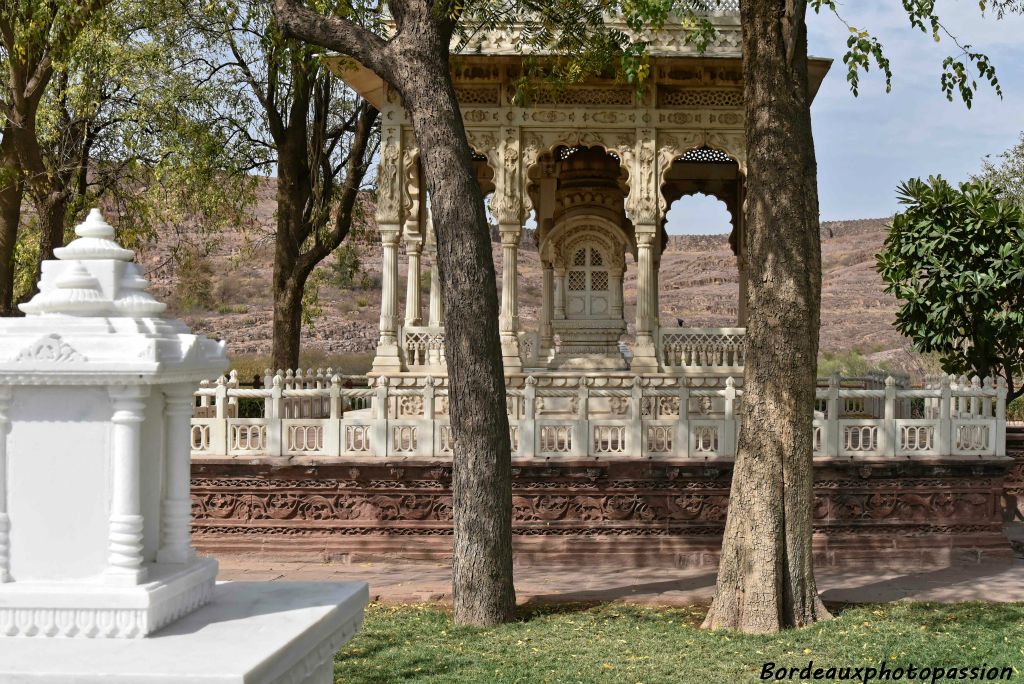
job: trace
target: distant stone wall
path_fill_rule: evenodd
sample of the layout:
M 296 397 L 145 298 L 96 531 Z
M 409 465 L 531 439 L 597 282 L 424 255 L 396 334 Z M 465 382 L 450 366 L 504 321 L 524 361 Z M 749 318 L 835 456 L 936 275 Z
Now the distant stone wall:
M 201 550 L 213 552 L 260 552 L 275 556 L 305 556 L 353 561 L 376 558 L 439 559 L 451 555 L 451 465 L 425 461 L 377 463 L 354 460 L 311 467 L 225 462 L 193 463 L 193 540 Z M 515 463 L 513 491 L 515 550 L 519 563 L 605 563 L 627 566 L 713 567 L 717 562 L 728 502 L 731 464 L 706 465 L 591 460 L 559 463 Z M 826 463 L 816 466 L 815 549 L 819 565 L 913 567 L 1011 557 L 1010 547 L 1001 529 L 1006 465 L 954 461 L 933 463 L 893 462 L 881 464 Z

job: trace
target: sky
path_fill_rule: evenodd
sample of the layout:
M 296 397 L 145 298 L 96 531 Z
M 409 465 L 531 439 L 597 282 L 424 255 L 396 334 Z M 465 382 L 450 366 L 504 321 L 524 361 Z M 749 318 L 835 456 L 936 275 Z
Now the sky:
M 896 0 L 848 0 L 837 7 L 848 24 L 871 32 L 882 42 L 894 73 L 891 93 L 885 93 L 884 80 L 876 70 L 862 77 L 858 98 L 850 93 L 842 60 L 850 30 L 832 14 L 810 15 L 808 21 L 810 55 L 835 59 L 811 108 L 818 169 L 819 202 L 822 221 L 886 217 L 897 211 L 895 188 L 907 178 L 940 174 L 953 181 L 961 181 L 980 169 L 983 156 L 995 156 L 1014 145 L 1024 128 L 1024 16 L 1012 15 L 1001 20 L 980 14 L 977 0 L 938 0 L 937 13 L 960 42 L 990 56 L 1005 95 L 1001 101 L 986 84 L 981 84 L 970 111 L 958 99 L 948 102 L 939 87 L 942 59 L 960 51 L 947 36 L 939 43 L 909 25 L 901 3 Z M 721 233 L 730 230 L 724 205 L 711 197 L 691 197 L 678 201 L 668 213 L 669 233 Z

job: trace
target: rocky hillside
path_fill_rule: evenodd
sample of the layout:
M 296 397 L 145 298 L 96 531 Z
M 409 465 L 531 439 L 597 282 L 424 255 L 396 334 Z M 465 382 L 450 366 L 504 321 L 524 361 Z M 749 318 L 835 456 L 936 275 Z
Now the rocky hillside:
M 151 245 L 142 255 L 158 293 L 172 304 L 172 311 L 198 330 L 228 341 L 229 349 L 236 354 L 262 354 L 270 351 L 273 206 L 272 186 L 268 183 L 262 188 L 253 227 L 222 236 L 215 244 L 192 250 L 184 263 L 168 259 L 169 245 Z M 882 284 L 874 268 L 874 256 L 881 248 L 886 230 L 886 218 L 822 224 L 823 286 L 821 348 L 828 352 L 854 350 L 896 362 L 908 345 L 891 327 L 897 301 L 882 293 Z M 681 319 L 689 327 L 735 326 L 739 277 L 726 236 L 715 236 L 673 236 L 661 260 L 661 320 L 668 326 Z M 330 356 L 371 350 L 375 344 L 379 309 L 380 247 L 371 240 L 356 247 L 361 268 L 355 284 L 339 287 L 333 256 L 319 271 L 318 314 L 305 328 L 304 346 Z M 540 265 L 532 233 L 526 236 L 520 254 L 520 316 L 526 330 L 535 326 L 540 307 Z M 635 266 L 629 262 L 625 284 L 627 303 L 635 297 Z M 405 258 L 401 258 L 400 311 L 404 311 Z M 500 245 L 494 242 L 494 256 L 500 279 Z M 425 313 L 427 272 L 424 268 L 424 309 Z M 627 321 L 633 318 L 632 306 L 627 305 Z

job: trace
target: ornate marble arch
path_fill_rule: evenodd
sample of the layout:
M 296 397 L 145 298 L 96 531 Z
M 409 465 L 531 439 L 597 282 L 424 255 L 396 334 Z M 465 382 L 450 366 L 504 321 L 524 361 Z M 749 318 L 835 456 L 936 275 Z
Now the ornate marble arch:
M 539 163 L 544 163 L 541 157 L 546 153 L 553 153 L 559 146 L 574 147 L 598 147 L 617 156 L 624 176 L 622 180 L 628 196 L 635 155 L 636 132 L 628 130 L 609 130 L 551 129 L 538 129 L 522 128 L 522 185 L 525 202 L 532 203 L 527 191 L 530 182 L 529 175 L 530 170 Z
M 743 131 L 724 131 L 692 130 L 676 131 L 659 131 L 658 140 L 658 191 L 657 195 L 660 217 L 664 217 L 668 211 L 670 203 L 661 191 L 668 181 L 667 176 L 671 169 L 674 160 L 692 150 L 707 147 L 724 152 L 737 162 L 741 174 L 746 175 L 745 137 Z M 724 198 L 718 198 L 724 201 L 729 204 Z
M 622 228 L 606 218 L 592 215 L 588 216 L 577 215 L 558 222 L 543 242 L 540 249 L 541 258 L 553 264 L 556 270 L 564 270 L 571 265 L 568 262 L 575 248 L 582 244 L 597 244 L 609 257 L 608 267 L 611 273 L 621 275 L 625 270 L 625 251 L 632 248 L 632 242 Z

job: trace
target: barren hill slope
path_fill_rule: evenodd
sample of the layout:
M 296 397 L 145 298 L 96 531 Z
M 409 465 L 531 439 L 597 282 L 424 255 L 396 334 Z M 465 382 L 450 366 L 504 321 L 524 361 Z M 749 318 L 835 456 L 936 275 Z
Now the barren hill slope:
M 226 234 L 204 254 L 197 255 L 182 271 L 166 258 L 171 245 L 153 244 L 141 255 L 159 295 L 171 303 L 171 313 L 183 317 L 197 330 L 226 340 L 232 354 L 269 353 L 270 346 L 273 196 L 271 181 L 262 186 L 253 229 Z M 823 284 L 821 350 L 876 352 L 904 349 L 907 343 L 891 327 L 897 300 L 882 293 L 882 283 L 874 268 L 874 259 L 885 238 L 887 218 L 826 223 L 822 224 Z M 662 325 L 674 325 L 679 318 L 689 327 L 731 326 L 736 324 L 738 275 L 726 235 L 716 236 L 672 236 L 662 259 L 660 279 Z M 364 275 L 362 286 L 341 288 L 333 280 L 333 257 L 320 268 L 319 315 L 304 331 L 303 347 L 332 355 L 373 350 L 379 312 L 380 246 L 371 242 L 357 246 Z M 523 329 L 535 329 L 540 307 L 541 270 L 532 232 L 526 233 L 519 253 L 520 313 Z M 632 321 L 636 279 L 635 266 L 629 256 L 625 283 L 626 319 Z M 402 257 L 399 312 L 404 312 L 405 265 Z M 500 283 L 501 246 L 494 242 L 493 250 Z M 423 274 L 424 316 L 426 312 L 427 270 L 425 262 Z

